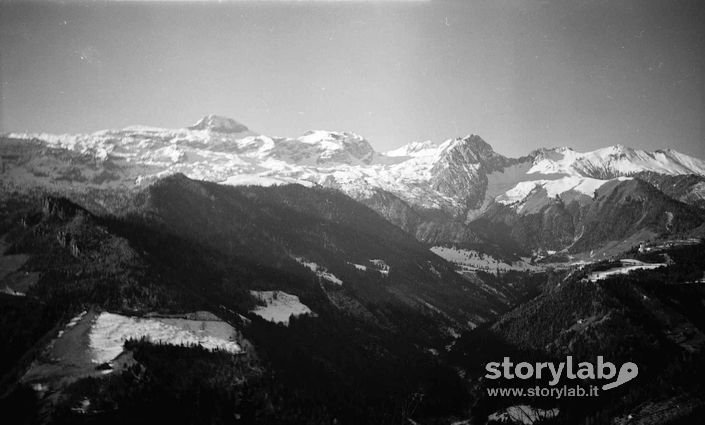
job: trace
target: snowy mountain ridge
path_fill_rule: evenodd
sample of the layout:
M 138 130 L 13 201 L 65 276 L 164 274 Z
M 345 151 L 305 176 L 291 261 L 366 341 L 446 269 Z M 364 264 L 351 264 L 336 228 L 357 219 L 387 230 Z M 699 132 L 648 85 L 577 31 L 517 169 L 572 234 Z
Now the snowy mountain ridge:
M 0 143 L 4 185 L 14 187 L 43 187 L 58 190 L 76 190 L 75 186 L 90 188 L 130 189 L 139 187 L 170 174 L 182 173 L 191 178 L 233 185 L 252 184 L 263 185 L 297 183 L 337 188 L 360 200 L 368 199 L 378 193 L 391 193 L 412 206 L 444 210 L 455 216 L 475 217 L 493 203 L 509 205 L 520 211 L 529 197 L 541 192 L 546 199 L 565 195 L 591 197 L 594 191 L 609 181 L 645 171 L 668 175 L 693 174 L 705 177 L 705 162 L 669 149 L 649 152 L 618 145 L 583 153 L 567 148 L 538 149 L 526 157 L 515 159 L 498 154 L 480 136 L 470 135 L 436 144 L 430 141 L 411 143 L 385 153 L 376 152 L 365 138 L 354 133 L 317 130 L 307 132 L 298 138 L 272 137 L 256 133 L 237 121 L 209 114 L 190 127 L 178 129 L 133 126 L 118 130 L 105 130 L 86 135 L 8 134 Z
M 611 178 L 643 172 L 653 172 L 661 174 L 673 175 L 692 174 L 705 175 L 705 161 L 700 160 L 680 153 L 672 149 L 658 150 L 651 152 L 631 148 L 620 145 L 616 145 L 584 153 L 577 152 L 570 148 L 564 147 L 534 151 L 534 164 L 529 173 L 551 174 L 558 173 L 596 178 Z

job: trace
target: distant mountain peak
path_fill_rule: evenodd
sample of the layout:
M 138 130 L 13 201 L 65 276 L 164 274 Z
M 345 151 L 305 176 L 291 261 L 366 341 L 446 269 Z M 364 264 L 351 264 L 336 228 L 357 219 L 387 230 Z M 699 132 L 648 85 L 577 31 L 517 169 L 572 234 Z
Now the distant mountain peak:
M 222 133 L 243 133 L 249 131 L 248 127 L 230 118 L 212 114 L 204 117 L 195 124 L 187 128 L 194 130 L 207 130 Z
M 457 140 L 465 146 L 469 148 L 474 152 L 483 156 L 488 156 L 496 154 L 492 146 L 479 136 L 478 135 L 470 134 Z
M 442 154 L 441 158 L 454 158 L 453 161 L 461 161 L 465 163 L 478 163 L 499 158 L 503 158 L 500 154 L 496 153 L 490 144 L 485 141 L 479 136 L 471 134 L 460 138 L 451 139 L 442 144 L 440 147 Z

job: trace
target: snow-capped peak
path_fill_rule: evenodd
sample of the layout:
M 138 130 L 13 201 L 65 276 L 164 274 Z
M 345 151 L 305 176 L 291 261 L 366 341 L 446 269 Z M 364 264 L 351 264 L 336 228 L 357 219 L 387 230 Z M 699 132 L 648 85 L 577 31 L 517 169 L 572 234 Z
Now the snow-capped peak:
M 492 151 L 493 153 L 493 148 L 479 136 L 472 134 L 468 134 L 467 136 L 461 137 L 456 138 L 445 141 L 451 146 L 456 146 L 460 145 L 467 146 L 477 151 Z
M 244 125 L 230 118 L 216 115 L 207 115 L 200 120 L 195 124 L 187 128 L 194 130 L 207 130 L 222 133 L 244 133 L 250 130 Z

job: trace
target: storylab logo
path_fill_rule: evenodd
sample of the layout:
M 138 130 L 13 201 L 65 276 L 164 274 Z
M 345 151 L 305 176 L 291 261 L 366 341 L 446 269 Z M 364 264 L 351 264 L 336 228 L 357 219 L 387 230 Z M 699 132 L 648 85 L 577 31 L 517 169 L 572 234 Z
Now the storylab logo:
M 598 387 L 602 390 L 609 390 L 625 384 L 638 376 L 638 366 L 632 362 L 626 362 L 618 368 L 614 363 L 604 360 L 603 356 L 597 356 L 595 363 L 583 361 L 575 364 L 572 356 L 567 356 L 565 362 L 539 362 L 535 363 L 523 362 L 515 363 L 508 357 L 504 357 L 503 362 L 491 362 L 486 364 L 485 368 L 487 372 L 485 378 L 493 380 L 503 379 L 507 380 L 522 379 L 546 380 L 549 387 L 521 388 L 507 388 L 502 391 L 495 391 L 490 395 L 536 396 L 540 395 L 560 397 L 565 396 L 597 396 Z M 565 385 L 561 388 L 555 388 L 561 381 L 565 382 L 565 379 L 571 380 L 608 381 L 600 386 L 590 385 L 587 390 L 579 386 L 571 388 Z

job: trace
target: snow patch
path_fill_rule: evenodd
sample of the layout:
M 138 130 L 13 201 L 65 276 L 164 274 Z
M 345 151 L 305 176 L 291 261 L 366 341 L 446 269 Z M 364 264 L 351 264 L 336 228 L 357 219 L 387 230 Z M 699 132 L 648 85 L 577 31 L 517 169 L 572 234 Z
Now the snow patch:
M 308 268 L 318 276 L 328 281 L 337 285 L 342 285 L 343 281 L 328 271 L 323 267 L 314 262 L 308 261 L 302 257 L 292 257 L 302 265 Z
M 233 186 L 246 186 L 250 185 L 266 187 L 290 184 L 300 184 L 309 187 L 314 187 L 313 183 L 305 180 L 291 179 L 249 174 L 232 175 L 219 183 L 221 184 Z
M 362 271 L 367 271 L 368 266 L 352 263 L 347 263 L 355 267 L 357 270 Z
M 310 308 L 302 303 L 297 296 L 281 291 L 250 291 L 251 295 L 261 301 L 265 302 L 266 306 L 258 306 L 251 312 L 270 322 L 288 325 L 289 321 L 292 316 L 299 316 L 309 314 L 314 314 Z
M 237 354 L 241 349 L 237 343 L 232 340 L 217 336 L 210 335 L 206 330 L 195 330 L 187 326 L 180 326 L 175 323 L 165 323 L 163 319 L 133 317 L 104 312 L 96 317 L 89 334 L 89 343 L 93 362 L 100 364 L 111 361 L 123 351 L 124 341 L 131 339 L 140 339 L 145 338 L 155 343 L 174 345 L 198 345 L 210 350 L 222 350 Z M 75 318 L 72 322 L 77 323 L 80 318 Z
M 529 196 L 533 192 L 542 187 L 546 192 L 549 198 L 555 198 L 567 192 L 572 191 L 591 197 L 594 195 L 595 191 L 608 182 L 610 180 L 601 180 L 597 179 L 571 176 L 572 177 L 565 177 L 554 180 L 543 180 L 525 181 L 521 182 L 496 198 L 496 202 L 506 205 L 510 205 L 519 203 Z
M 389 266 L 384 260 L 380 259 L 369 259 L 370 263 L 374 265 L 379 273 L 380 273 L 385 276 L 389 275 L 390 268 Z
M 525 259 L 510 263 L 505 262 L 487 254 L 474 250 L 469 250 L 452 247 L 435 246 L 429 249 L 435 254 L 460 267 L 460 271 L 480 270 L 493 272 L 497 270 L 504 271 L 512 270 L 527 271 L 539 271 L 543 268 L 531 264 Z
M 588 281 L 596 281 L 605 279 L 610 276 L 621 274 L 627 274 L 636 270 L 650 270 L 668 266 L 664 263 L 646 263 L 636 260 L 624 259 L 620 261 L 622 266 L 598 272 L 592 272 L 587 278 Z
M 79 314 L 73 318 L 66 324 L 65 329 L 69 329 L 73 327 L 80 322 L 80 321 L 87 313 L 87 311 L 84 311 Z

